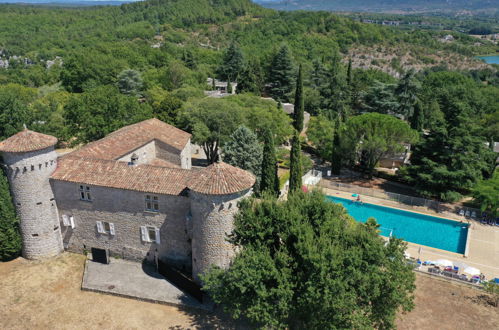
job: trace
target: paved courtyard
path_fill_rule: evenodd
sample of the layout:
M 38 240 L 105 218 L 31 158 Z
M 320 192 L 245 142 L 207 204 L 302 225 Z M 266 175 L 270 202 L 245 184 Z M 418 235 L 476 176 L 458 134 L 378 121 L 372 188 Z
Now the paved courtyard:
M 208 309 L 208 307 L 200 303 L 192 297 L 186 294 L 168 281 L 161 275 L 156 272 L 153 266 L 119 259 L 111 259 L 110 264 L 103 264 L 87 260 L 86 262 L 82 285 L 83 290 L 105 293 L 157 303 L 201 309 Z

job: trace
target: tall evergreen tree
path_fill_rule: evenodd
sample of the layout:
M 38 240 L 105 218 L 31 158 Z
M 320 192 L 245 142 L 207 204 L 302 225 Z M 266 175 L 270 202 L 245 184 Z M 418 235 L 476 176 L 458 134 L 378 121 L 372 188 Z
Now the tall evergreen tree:
M 332 156 L 331 161 L 331 168 L 332 174 L 339 175 L 340 175 L 342 162 L 341 139 L 341 125 L 339 121 L 337 121 L 333 133 L 333 149 L 331 155 Z
M 323 107 L 325 114 L 330 120 L 334 120 L 339 116 L 343 122 L 348 115 L 349 111 L 348 88 L 344 71 L 341 64 L 341 57 L 337 49 L 335 49 L 332 56 L 330 67 L 326 75 L 327 82 L 320 91 L 320 93 L 323 99 Z
M 244 66 L 244 58 L 242 52 L 236 43 L 232 42 L 223 55 L 222 64 L 219 66 L 217 71 L 220 78 L 227 81 L 231 80 L 234 81 L 238 81 L 239 75 L 242 71 Z
M 301 149 L 298 131 L 295 131 L 292 141 L 292 145 L 290 157 L 290 170 L 289 189 L 289 193 L 292 193 L 301 189 L 302 185 L 302 176 L 303 174 L 301 160 Z
M 353 82 L 353 78 L 352 63 L 352 59 L 350 58 L 348 63 L 347 72 L 347 82 L 348 86 L 352 86 Z
M 257 184 L 255 185 L 258 189 L 258 184 L 260 180 L 262 160 L 262 147 L 259 142 L 257 136 L 249 129 L 245 126 L 241 125 L 234 132 L 230 137 L 229 141 L 223 148 L 224 161 L 229 164 L 251 172 L 257 177 Z
M 263 89 L 264 85 L 264 74 L 260 62 L 256 59 L 250 59 L 248 63 L 245 66 L 239 77 L 237 86 L 236 91 L 238 93 L 243 93 L 247 92 L 257 94 L 255 95 L 260 95 Z
M 397 113 L 405 119 L 409 118 L 412 116 L 417 99 L 417 94 L 420 88 L 420 84 L 415 79 L 413 70 L 409 70 L 400 80 L 395 90 L 395 94 L 398 100 L 399 106 Z
M 424 110 L 422 102 L 418 100 L 415 104 L 414 106 L 414 110 L 412 115 L 410 118 L 410 122 L 411 128 L 417 130 L 415 131 L 421 132 L 424 127 L 425 121 L 424 114 Z
M 279 179 L 277 173 L 277 160 L 274 141 L 273 135 L 270 129 L 265 129 L 263 135 L 264 144 L 263 149 L 263 155 L 262 160 L 261 171 L 260 192 L 267 192 L 272 195 L 279 196 L 280 192 L 279 185 Z
M 290 51 L 287 45 L 283 45 L 277 53 L 272 59 L 269 73 L 270 93 L 272 97 L 279 101 L 288 101 L 288 95 L 292 90 L 294 81 L 293 80 L 293 65 Z
M 295 100 L 294 107 L 294 126 L 297 131 L 300 132 L 303 130 L 304 124 L 304 106 L 303 83 L 302 66 L 300 63 L 296 84 Z
M 127 69 L 122 71 L 118 76 L 118 80 L 117 84 L 119 89 L 122 94 L 125 94 L 135 96 L 139 95 L 142 90 L 143 85 L 143 81 L 141 76 L 139 72 L 131 69 Z
M 21 238 L 19 232 L 19 225 L 10 193 L 7 179 L 2 171 L 0 169 L 0 261 L 10 260 L 20 255 L 21 251 Z
M 227 93 L 232 94 L 232 88 L 233 90 L 232 85 L 232 84 L 230 80 L 228 80 L 227 83 Z

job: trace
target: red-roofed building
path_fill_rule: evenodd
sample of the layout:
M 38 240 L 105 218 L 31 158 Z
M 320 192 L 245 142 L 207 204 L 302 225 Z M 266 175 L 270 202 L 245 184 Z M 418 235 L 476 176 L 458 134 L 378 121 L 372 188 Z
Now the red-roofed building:
M 20 218 L 23 235 L 23 249 L 26 258 L 37 259 L 58 254 L 63 248 L 75 252 L 84 252 L 92 249 L 105 250 L 113 256 L 139 261 L 159 259 L 174 266 L 193 272 L 195 277 L 212 265 L 227 267 L 233 254 L 233 247 L 225 241 L 233 225 L 233 217 L 237 209 L 237 201 L 251 193 L 255 178 L 251 173 L 221 162 L 213 164 L 205 168 L 192 168 L 190 134 L 156 119 L 152 119 L 124 127 L 97 141 L 88 144 L 59 158 L 53 149 L 58 140 L 51 136 L 25 130 L 0 143 L 0 148 Z

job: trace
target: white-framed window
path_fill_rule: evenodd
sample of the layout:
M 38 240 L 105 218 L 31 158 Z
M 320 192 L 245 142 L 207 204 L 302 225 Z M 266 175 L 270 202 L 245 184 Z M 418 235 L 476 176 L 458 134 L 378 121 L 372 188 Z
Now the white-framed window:
M 114 236 L 115 234 L 115 228 L 113 223 L 111 223 L 103 221 L 97 221 L 96 224 L 98 233 L 110 235 Z
M 160 244 L 160 232 L 159 228 L 152 226 L 142 226 L 140 227 L 141 231 L 141 237 L 142 241 L 147 242 L 154 242 L 158 244 Z
M 62 214 L 63 225 L 66 227 L 72 227 L 70 228 L 75 229 L 75 223 L 74 218 L 73 216 L 63 215 Z
M 81 185 L 79 186 L 80 200 L 88 201 L 92 201 L 92 197 L 90 192 L 90 188 L 89 186 Z
M 159 212 L 159 200 L 158 196 L 150 195 L 146 195 L 145 198 L 145 209 L 146 211 L 155 212 Z

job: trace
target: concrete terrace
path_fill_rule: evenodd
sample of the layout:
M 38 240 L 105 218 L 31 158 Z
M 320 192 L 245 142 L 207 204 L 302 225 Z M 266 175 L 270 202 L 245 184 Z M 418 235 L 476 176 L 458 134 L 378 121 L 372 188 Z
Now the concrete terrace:
M 458 261 L 477 268 L 485 275 L 487 279 L 491 279 L 495 277 L 499 277 L 499 227 L 495 226 L 485 225 L 473 220 L 468 220 L 458 215 L 447 212 L 443 213 L 437 213 L 430 209 L 422 207 L 409 208 L 405 205 L 396 202 L 363 195 L 361 197 L 364 202 L 424 214 L 456 221 L 460 221 L 470 224 L 468 239 L 468 255 L 465 257 L 464 255 L 409 242 L 407 251 L 411 256 L 416 258 L 420 257 L 422 261 L 426 260 L 447 259 L 454 261 Z M 346 192 L 323 187 L 319 188 L 327 195 L 348 199 L 352 199 L 352 192 Z M 422 246 L 422 252 L 419 256 L 419 250 Z
M 97 292 L 118 296 L 136 299 L 155 303 L 192 308 L 203 310 L 210 310 L 210 306 L 202 304 L 192 297 L 188 295 L 166 280 L 163 276 L 156 272 L 153 266 L 119 259 L 112 258 L 110 264 L 103 264 L 87 260 L 85 266 L 82 284 L 82 290 Z

